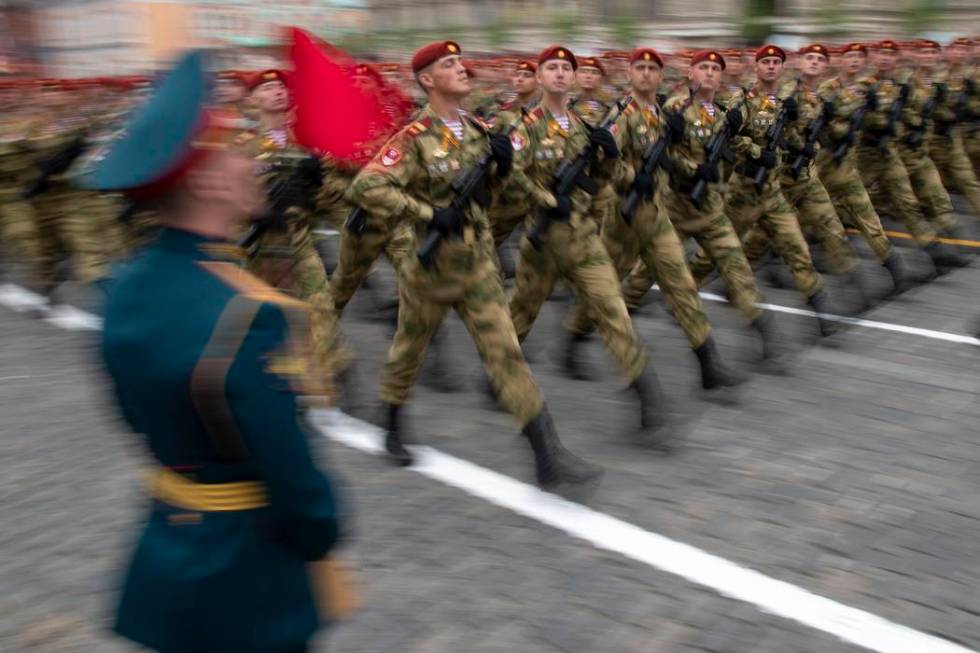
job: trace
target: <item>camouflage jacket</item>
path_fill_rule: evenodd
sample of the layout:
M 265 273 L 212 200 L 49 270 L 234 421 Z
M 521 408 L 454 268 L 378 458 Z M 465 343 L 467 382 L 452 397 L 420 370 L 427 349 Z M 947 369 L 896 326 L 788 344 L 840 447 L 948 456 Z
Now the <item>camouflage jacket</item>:
M 759 148 L 741 148 L 738 164 L 755 164 L 750 159 L 755 159 L 768 144 L 767 132 L 775 122 L 781 112 L 785 96 L 795 92 L 796 82 L 787 90 L 771 95 L 761 92 L 756 85 L 747 91 L 747 95 L 742 91 L 738 91 L 729 101 L 727 108 L 731 110 L 745 98 L 742 104 L 743 122 L 741 134 Z M 792 137 L 791 146 L 798 149 L 802 147 L 798 132 L 791 134 L 788 129 L 784 129 L 782 141 L 786 141 L 787 135 Z M 779 161 L 781 156 L 779 147 L 777 147 L 777 170 L 780 166 Z M 787 122 L 787 128 L 797 126 Z
M 659 139 L 663 131 L 664 125 L 661 109 L 656 106 L 643 106 L 635 97 L 624 109 L 616 123 L 615 134 L 617 143 L 620 148 L 622 161 L 629 169 L 618 175 L 616 181 L 619 191 L 625 191 L 637 172 L 641 168 L 643 156 L 648 146 Z M 659 168 L 655 175 L 660 176 L 662 172 Z

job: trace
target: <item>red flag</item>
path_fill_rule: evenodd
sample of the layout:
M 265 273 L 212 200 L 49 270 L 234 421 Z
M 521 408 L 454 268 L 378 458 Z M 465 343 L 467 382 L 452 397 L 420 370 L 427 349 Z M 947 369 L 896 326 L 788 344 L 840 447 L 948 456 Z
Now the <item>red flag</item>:
M 350 162 L 362 163 L 371 157 L 382 139 L 386 138 L 398 125 L 393 125 L 378 97 L 361 88 L 353 79 L 354 62 L 348 59 L 340 50 L 319 41 L 299 28 L 291 28 L 290 58 L 294 67 L 290 86 L 293 96 L 295 111 L 294 134 L 300 144 L 317 152 Z

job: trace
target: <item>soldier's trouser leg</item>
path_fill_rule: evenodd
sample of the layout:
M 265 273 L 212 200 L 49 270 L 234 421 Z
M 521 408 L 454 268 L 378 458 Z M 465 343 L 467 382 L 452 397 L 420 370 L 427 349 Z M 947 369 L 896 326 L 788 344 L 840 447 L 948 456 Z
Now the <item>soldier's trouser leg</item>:
M 814 267 L 807 243 L 802 234 L 797 217 L 780 192 L 779 193 L 772 197 L 768 198 L 766 210 L 759 219 L 758 226 L 766 232 L 774 250 L 783 260 L 789 268 L 799 291 L 808 299 L 822 289 L 823 281 Z
M 919 207 L 918 199 L 912 189 L 906 168 L 892 147 L 888 147 L 884 154 L 877 148 L 860 147 L 858 154 L 859 170 L 862 179 L 866 185 L 877 184 L 880 188 L 894 217 L 900 220 L 919 245 L 927 245 L 935 241 L 936 237 L 935 231 L 924 219 Z
M 784 189 L 784 193 L 791 206 L 795 207 L 799 222 L 804 232 L 813 236 L 821 246 L 829 258 L 831 268 L 835 274 L 847 274 L 854 270 L 858 263 L 857 257 L 847 238 L 846 233 L 826 189 L 818 178 L 812 177 L 798 188 Z M 753 260 L 749 250 L 755 247 L 748 244 L 746 238 L 746 255 Z
M 390 230 L 385 222 L 372 216 L 368 216 L 363 234 L 355 235 L 342 226 L 338 262 L 330 280 L 331 291 L 337 314 L 341 313 L 370 271 L 372 266 L 388 245 L 391 235 Z
M 570 229 L 552 228 L 548 245 L 561 253 L 559 257 L 559 268 L 562 275 L 573 289 L 577 297 L 595 319 L 597 329 L 607 349 L 623 371 L 630 384 L 642 373 L 646 365 L 646 351 L 636 335 L 621 293 L 619 278 L 598 236 L 594 233 L 576 234 Z
M 83 283 L 89 283 L 106 276 L 108 272 L 108 258 L 99 221 L 103 219 L 107 208 L 108 200 L 101 194 L 89 191 L 71 191 L 57 195 L 58 206 L 56 210 L 58 215 L 57 224 L 61 240 L 71 254 L 73 271 L 76 279 Z
M 508 238 L 513 232 L 527 217 L 527 207 L 524 205 L 519 205 L 515 207 L 503 207 L 493 206 L 488 213 L 488 218 L 490 222 L 492 235 L 495 249 L 498 249 Z
M 948 193 L 937 168 L 932 159 L 923 153 L 906 153 L 902 158 L 905 163 L 911 185 L 919 201 L 921 209 L 926 219 L 942 232 L 952 232 L 955 228 L 957 223 L 953 215 L 953 207 Z
M 714 264 L 727 287 L 730 301 L 750 322 L 756 319 L 763 313 L 756 305 L 761 299 L 752 270 L 745 256 L 740 242 L 731 223 L 725 215 L 719 213 L 702 229 L 688 233 L 679 228 L 681 235 L 693 237 Z
M 964 134 L 964 146 L 973 169 L 975 175 L 980 179 L 980 127 L 975 127 Z
M 652 269 L 641 260 L 634 265 L 621 285 L 625 301 L 629 309 L 635 309 L 640 306 L 644 297 L 651 289 L 653 284 L 657 282 L 656 275 L 656 271 Z
M 539 250 L 532 246 L 526 235 L 521 238 L 519 250 L 520 256 L 517 264 L 515 286 L 509 304 L 512 320 L 519 342 L 524 342 L 543 304 L 552 290 L 559 276 L 558 265 L 547 244 Z
M 838 213 L 842 223 L 858 230 L 864 238 L 878 259 L 883 262 L 890 256 L 892 246 L 885 234 L 878 215 L 863 183 L 855 168 L 855 157 L 852 151 L 838 166 L 833 163 L 829 154 L 821 152 L 819 174 L 821 180 Z
M 39 261 L 37 282 L 44 292 L 50 291 L 59 280 L 58 267 L 61 261 L 68 253 L 62 240 L 62 236 L 58 223 L 57 202 L 52 202 L 44 194 L 35 198 L 32 202 L 36 227 L 39 238 L 41 255 Z
M 424 360 L 427 347 L 432 336 L 441 323 L 449 307 L 447 304 L 431 300 L 422 289 L 407 287 L 406 283 L 399 283 L 399 298 L 398 325 L 383 368 L 380 393 L 381 400 L 387 404 L 402 405 L 409 399 L 413 385 Z
M 40 273 L 40 267 L 42 263 L 42 246 L 33 208 L 29 202 L 22 200 L 12 194 L 0 196 L 0 237 L 5 245 L 8 255 L 19 260 L 26 265 L 32 277 L 37 277 Z
M 505 294 L 498 274 L 492 274 L 468 290 L 463 300 L 455 304 L 454 308 L 466 327 L 472 338 L 502 406 L 513 415 L 522 428 L 540 413 L 544 404 L 543 398 L 523 355 L 509 312 Z
M 687 337 L 693 349 L 703 344 L 710 334 L 710 329 L 696 285 L 686 261 L 684 247 L 673 226 L 664 213 L 653 204 L 648 203 L 638 208 L 635 218 L 636 234 L 641 245 L 640 256 L 646 268 L 655 270 L 660 288 L 675 318 Z
M 954 127 L 949 137 L 942 139 L 943 146 L 935 151 L 929 150 L 938 168 L 945 186 L 949 189 L 958 192 L 964 196 L 969 204 L 975 218 L 980 218 L 980 186 L 974 168 L 965 150 L 961 134 L 958 127 Z

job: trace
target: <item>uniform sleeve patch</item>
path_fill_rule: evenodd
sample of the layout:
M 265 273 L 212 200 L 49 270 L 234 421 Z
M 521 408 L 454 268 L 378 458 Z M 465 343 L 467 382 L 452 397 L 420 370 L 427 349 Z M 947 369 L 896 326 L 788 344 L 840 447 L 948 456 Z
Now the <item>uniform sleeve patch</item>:
M 515 151 L 521 151 L 526 146 L 527 142 L 522 135 L 514 131 L 511 136 L 511 142 L 512 146 Z
M 382 164 L 387 167 L 393 166 L 401 160 L 402 156 L 402 153 L 398 148 L 392 147 L 386 150 L 382 156 L 381 159 Z

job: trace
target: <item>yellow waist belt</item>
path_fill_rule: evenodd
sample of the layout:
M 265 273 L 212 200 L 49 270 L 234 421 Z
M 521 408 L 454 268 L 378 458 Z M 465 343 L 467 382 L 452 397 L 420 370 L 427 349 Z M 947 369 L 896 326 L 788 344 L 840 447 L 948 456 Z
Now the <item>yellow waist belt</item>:
M 157 499 L 174 507 L 203 512 L 220 511 L 241 511 L 261 508 L 269 504 L 265 485 L 258 481 L 245 481 L 215 484 L 205 484 L 192 481 L 169 469 L 160 467 L 151 472 L 149 482 L 150 493 Z

